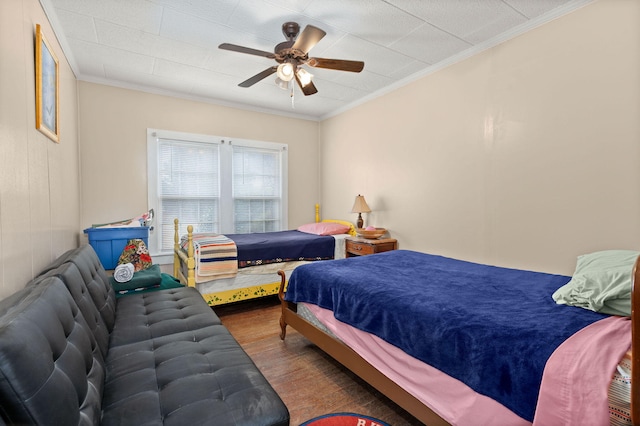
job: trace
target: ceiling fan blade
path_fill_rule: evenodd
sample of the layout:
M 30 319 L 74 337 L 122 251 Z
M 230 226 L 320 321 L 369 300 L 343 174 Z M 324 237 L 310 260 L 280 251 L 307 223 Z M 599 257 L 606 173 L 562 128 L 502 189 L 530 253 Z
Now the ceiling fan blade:
M 313 82 L 311 81 L 305 86 L 303 86 L 296 72 L 295 77 L 296 81 L 301 90 L 305 96 L 313 95 L 314 94 L 318 92 L 318 91 Z
M 238 86 L 247 88 L 269 76 L 273 74 L 277 71 L 277 67 L 273 66 L 263 71 L 244 81 L 238 85 Z
M 270 52 L 259 50 L 237 45 L 228 43 L 224 43 L 219 45 L 220 49 L 233 51 L 243 53 L 259 56 L 266 57 L 271 59 L 275 59 L 275 54 Z
M 315 58 L 310 58 L 306 64 L 313 67 L 345 71 L 354 72 L 361 72 L 364 67 L 364 62 L 360 61 L 342 60 L 337 59 Z
M 302 51 L 306 54 L 313 47 L 326 35 L 326 32 L 321 29 L 311 25 L 307 25 L 301 34 L 297 38 L 295 42 L 291 48 Z

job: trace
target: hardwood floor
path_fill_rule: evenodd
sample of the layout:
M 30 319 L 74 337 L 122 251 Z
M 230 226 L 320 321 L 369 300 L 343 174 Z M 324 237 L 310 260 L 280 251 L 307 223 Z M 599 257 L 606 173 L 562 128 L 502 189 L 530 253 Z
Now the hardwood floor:
M 309 419 L 324 414 L 338 412 L 352 412 L 375 417 L 393 426 L 416 425 L 422 424 L 384 396 L 335 361 L 289 326 L 285 341 L 280 340 L 279 331 L 280 304 L 275 296 L 262 299 L 213 308 L 224 324 L 252 359 L 283 400 L 290 412 L 292 426 L 296 426 Z

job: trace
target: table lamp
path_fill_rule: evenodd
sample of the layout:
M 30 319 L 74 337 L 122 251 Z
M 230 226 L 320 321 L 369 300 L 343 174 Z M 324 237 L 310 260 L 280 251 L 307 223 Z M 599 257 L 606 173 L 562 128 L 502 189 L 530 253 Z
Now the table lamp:
M 358 213 L 357 228 L 363 228 L 363 219 L 360 213 L 368 213 L 372 211 L 367 204 L 363 196 L 359 194 L 355 197 L 355 201 L 351 213 Z

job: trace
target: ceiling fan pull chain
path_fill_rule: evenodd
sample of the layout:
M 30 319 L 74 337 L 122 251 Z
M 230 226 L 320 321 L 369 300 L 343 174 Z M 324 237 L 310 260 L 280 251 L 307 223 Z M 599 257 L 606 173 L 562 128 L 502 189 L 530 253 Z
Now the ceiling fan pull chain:
M 291 95 L 290 93 L 292 109 L 296 108 L 295 107 L 294 102 L 294 86 L 292 83 L 291 88 Z

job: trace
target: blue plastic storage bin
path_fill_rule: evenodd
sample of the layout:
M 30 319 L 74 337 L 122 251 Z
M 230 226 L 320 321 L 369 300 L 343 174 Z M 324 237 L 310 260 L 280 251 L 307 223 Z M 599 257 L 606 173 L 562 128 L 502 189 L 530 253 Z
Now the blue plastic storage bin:
M 125 246 L 130 239 L 142 239 L 148 247 L 149 227 L 117 227 L 115 228 L 88 228 L 83 231 L 88 235 L 89 243 L 96 252 L 104 268 L 107 270 L 115 269 L 119 258 Z

